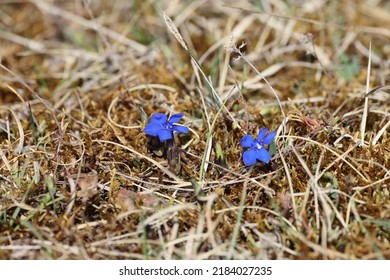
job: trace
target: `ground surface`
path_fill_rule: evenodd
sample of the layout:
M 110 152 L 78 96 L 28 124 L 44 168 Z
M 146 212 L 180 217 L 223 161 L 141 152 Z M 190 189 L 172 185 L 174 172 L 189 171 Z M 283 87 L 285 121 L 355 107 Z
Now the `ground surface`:
M 0 6 L 0 259 L 386 259 L 390 259 L 389 138 L 390 32 L 390 3 L 384 0 L 338 1 L 113 1 L 29 1 L 5 0 Z M 156 113 L 185 113 L 181 123 L 189 127 L 189 134 L 175 134 L 175 142 L 162 144 L 142 132 L 150 116 Z M 276 131 L 275 141 L 268 147 L 272 155 L 271 161 L 247 167 L 243 164 L 240 140 L 247 133 L 254 135 L 263 127 Z

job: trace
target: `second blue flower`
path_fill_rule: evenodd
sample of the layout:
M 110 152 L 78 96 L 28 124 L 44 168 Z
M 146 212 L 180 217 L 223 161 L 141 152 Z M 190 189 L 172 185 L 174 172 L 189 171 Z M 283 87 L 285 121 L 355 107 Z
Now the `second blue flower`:
M 257 160 L 268 163 L 271 157 L 264 145 L 269 145 L 273 140 L 277 132 L 272 131 L 267 134 L 268 128 L 264 128 L 259 131 L 256 141 L 251 135 L 245 135 L 241 140 L 241 146 L 244 148 L 250 148 L 243 153 L 243 161 L 246 166 L 250 166 L 255 164 Z

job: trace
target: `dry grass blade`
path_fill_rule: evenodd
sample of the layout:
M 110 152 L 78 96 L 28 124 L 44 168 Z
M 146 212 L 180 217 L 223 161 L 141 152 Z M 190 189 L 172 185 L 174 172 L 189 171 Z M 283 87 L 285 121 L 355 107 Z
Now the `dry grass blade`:
M 171 219 L 172 215 L 176 215 L 181 211 L 192 210 L 196 210 L 195 206 L 191 204 L 181 204 L 177 205 L 174 205 L 159 211 L 148 217 L 139 225 L 142 226 L 138 229 L 142 231 L 142 228 L 148 225 L 149 226 L 155 226 L 159 227 L 162 223 L 164 223 L 166 219 Z
M 0 38 L 7 40 L 26 47 L 27 48 L 37 52 L 43 52 L 45 51 L 45 47 L 43 43 L 26 38 L 12 33 L 8 32 L 4 30 L 0 30 Z
M 2 159 L 5 166 L 8 170 L 10 173 L 12 170 L 12 168 L 9 161 L 8 160 L 8 159 L 1 148 L 0 149 L 0 155 Z M 3 165 L 0 169 L 1 170 L 3 169 Z
M 19 142 L 15 150 L 14 150 L 16 154 L 18 154 L 22 152 L 24 145 L 25 138 L 24 135 L 24 131 L 21 123 L 18 117 L 15 112 L 10 107 L 9 109 L 13 116 L 17 124 L 18 129 L 19 133 Z
M 390 125 L 390 119 L 381 129 L 377 134 L 372 141 L 372 145 L 374 145 L 375 146 L 379 140 L 381 136 L 385 133 Z
M 368 110 L 368 95 L 370 83 L 371 63 L 371 43 L 370 41 L 369 52 L 369 56 L 367 68 L 366 90 L 366 93 L 364 99 L 364 103 L 363 114 L 361 124 L 361 145 L 364 146 L 366 125 L 367 124 Z
M 230 243 L 229 249 L 227 253 L 227 259 L 231 259 L 234 253 L 234 250 L 237 243 L 237 238 L 241 224 L 242 217 L 245 203 L 246 199 L 247 191 L 247 185 L 248 181 L 245 181 L 243 187 L 240 203 L 239 211 L 237 215 L 237 219 L 236 222 L 232 236 L 232 239 Z
M 165 12 L 164 11 L 163 18 L 164 16 L 164 20 L 167 26 L 170 31 L 175 37 L 182 46 L 186 51 L 189 51 L 188 47 L 176 26 L 172 20 L 167 16 Z
M 294 192 L 292 180 L 286 161 L 283 155 L 284 154 L 280 154 L 281 158 L 285 171 L 286 176 L 288 181 L 289 189 L 291 195 L 292 207 L 293 213 L 296 220 L 298 219 L 298 216 L 297 209 L 294 196 Z
M 84 27 L 100 32 L 108 37 L 112 38 L 114 40 L 122 43 L 139 53 L 142 54 L 146 52 L 146 47 L 141 44 L 105 27 L 100 25 L 95 22 L 85 19 L 74 14 L 59 8 L 53 5 L 37 0 L 30 0 L 33 4 L 46 13 L 50 14 L 57 17 L 62 17 L 68 20 L 76 23 Z

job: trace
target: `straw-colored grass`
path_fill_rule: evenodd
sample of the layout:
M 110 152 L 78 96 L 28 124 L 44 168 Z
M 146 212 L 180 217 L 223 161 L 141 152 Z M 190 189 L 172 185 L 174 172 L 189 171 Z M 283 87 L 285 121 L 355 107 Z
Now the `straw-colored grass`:
M 81 1 L 6 0 L 0 7 L 0 259 L 390 259 L 390 141 L 389 137 L 390 39 L 389 29 L 390 7 L 388 1 L 267 1 Z M 182 124 L 190 128 L 189 134 L 175 134 L 175 145 L 159 144 L 142 132 L 150 116 L 156 113 L 184 113 Z M 256 135 L 263 126 L 276 131 L 275 142 L 269 146 L 273 159 L 267 164 L 258 162 L 255 166 L 244 167 L 240 139 L 246 134 Z

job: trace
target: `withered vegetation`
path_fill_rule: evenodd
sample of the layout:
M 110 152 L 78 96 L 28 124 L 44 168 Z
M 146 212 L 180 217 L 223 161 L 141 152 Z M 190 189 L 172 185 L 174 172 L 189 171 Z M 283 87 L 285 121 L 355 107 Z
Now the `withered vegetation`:
M 0 6 L 0 259 L 390 259 L 390 210 L 389 187 L 390 180 L 389 97 L 390 73 L 390 4 L 386 0 L 368 1 L 201 1 L 23 1 L 5 0 Z M 160 144 L 142 132 L 150 116 L 156 113 L 185 113 L 182 123 L 190 128 L 189 134 L 175 134 L 175 145 Z M 278 132 L 271 147 L 272 161 L 247 168 L 243 165 L 240 141 L 245 134 L 255 135 L 264 126 Z

